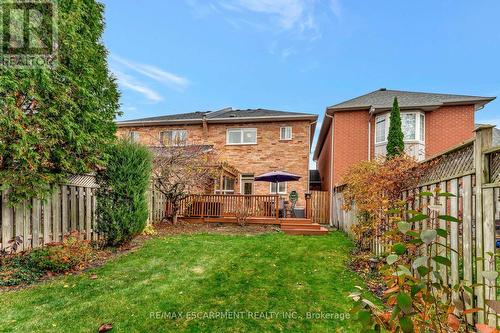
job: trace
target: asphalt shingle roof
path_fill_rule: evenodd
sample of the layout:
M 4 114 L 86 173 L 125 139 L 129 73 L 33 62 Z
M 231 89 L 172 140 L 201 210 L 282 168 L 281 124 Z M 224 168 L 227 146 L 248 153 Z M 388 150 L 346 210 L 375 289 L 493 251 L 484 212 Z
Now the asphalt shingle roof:
M 240 119 L 262 117 L 270 117 L 303 116 L 317 116 L 312 114 L 283 111 L 263 109 L 257 109 L 235 110 L 231 108 L 228 108 L 216 111 L 202 111 L 187 113 L 143 118 L 118 122 L 124 124 L 131 122 L 143 122 L 166 121 L 189 120 L 201 120 L 205 116 L 209 119 L 221 119 L 236 118 Z
M 488 102 L 494 99 L 494 97 L 487 97 L 460 95 L 432 93 L 389 90 L 383 88 L 369 93 L 343 102 L 329 107 L 328 109 L 336 110 L 334 109 L 368 108 L 372 107 L 379 108 L 391 108 L 393 103 L 394 97 L 398 98 L 399 107 L 411 107 L 434 106 L 450 103 L 465 103 Z
M 169 115 L 141 118 L 132 120 L 122 121 L 124 122 L 128 122 L 128 121 L 132 122 L 141 121 L 162 121 L 175 120 L 200 119 L 200 121 L 203 117 L 203 115 L 209 113 L 209 111 L 198 111 L 196 112 L 186 113 Z

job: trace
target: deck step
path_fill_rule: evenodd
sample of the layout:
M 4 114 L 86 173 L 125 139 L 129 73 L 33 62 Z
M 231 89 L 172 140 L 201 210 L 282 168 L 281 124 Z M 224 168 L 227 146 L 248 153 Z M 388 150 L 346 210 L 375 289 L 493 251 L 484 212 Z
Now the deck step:
M 283 223 L 281 224 L 281 228 L 282 230 L 297 229 L 305 229 L 318 230 L 322 227 L 319 224 L 315 223 Z
M 293 235 L 323 235 L 328 233 L 328 229 L 327 229 L 323 227 L 319 227 L 321 228 L 317 230 L 315 229 L 286 229 L 282 231 L 286 234 Z

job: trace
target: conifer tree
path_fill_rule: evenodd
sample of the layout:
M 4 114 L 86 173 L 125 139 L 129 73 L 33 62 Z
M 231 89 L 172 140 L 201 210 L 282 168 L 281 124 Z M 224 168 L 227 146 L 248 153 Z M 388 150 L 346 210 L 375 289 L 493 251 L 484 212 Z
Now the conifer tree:
M 389 158 L 400 155 L 404 153 L 404 135 L 402 129 L 401 117 L 400 110 L 398 103 L 397 96 L 394 99 L 393 105 L 390 116 L 390 125 L 388 134 L 387 153 L 387 157 Z

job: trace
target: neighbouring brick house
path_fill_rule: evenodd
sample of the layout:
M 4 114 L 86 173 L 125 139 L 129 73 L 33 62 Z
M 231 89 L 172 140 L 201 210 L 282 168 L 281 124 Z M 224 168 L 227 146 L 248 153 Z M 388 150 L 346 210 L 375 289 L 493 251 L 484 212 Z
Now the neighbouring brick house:
M 290 172 L 301 176 L 300 181 L 278 184 L 278 193 L 284 195 L 295 189 L 299 194 L 298 207 L 304 207 L 304 194 L 309 191 L 309 156 L 318 115 L 310 114 L 260 109 L 238 110 L 227 108 L 217 111 L 196 112 L 139 119 L 118 122 L 118 136 L 127 137 L 151 147 L 158 147 L 160 143 L 167 144 L 208 145 L 214 148 L 221 158 L 238 171 L 234 178 L 227 177 L 216 189 L 217 193 L 267 195 L 276 192 L 276 185 L 263 182 L 255 182 L 254 177 L 260 174 L 277 170 Z
M 405 151 L 419 160 L 435 155 L 472 137 L 475 126 L 474 121 L 474 114 L 495 98 L 485 97 L 387 90 L 383 88 L 332 106 L 327 107 L 316 147 L 314 152 L 314 156 L 320 176 L 322 189 L 330 191 L 336 186 L 341 184 L 342 177 L 350 166 L 362 160 L 369 160 L 386 153 L 387 137 L 389 126 L 389 117 L 394 98 L 397 97 L 401 111 L 402 127 L 405 137 Z

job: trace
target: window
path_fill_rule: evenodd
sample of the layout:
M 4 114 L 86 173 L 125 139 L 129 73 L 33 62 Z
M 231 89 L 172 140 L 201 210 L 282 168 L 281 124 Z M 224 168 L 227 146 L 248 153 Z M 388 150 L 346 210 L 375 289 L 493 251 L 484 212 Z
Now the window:
M 385 141 L 386 141 L 386 115 L 381 115 L 383 116 L 377 116 L 375 121 L 376 123 L 375 134 L 376 138 L 375 139 L 375 143 L 381 143 Z
M 129 139 L 133 142 L 139 142 L 139 132 L 134 131 L 130 131 L 129 134 Z
M 160 139 L 162 144 L 170 146 L 172 145 L 175 146 L 184 144 L 187 140 L 187 131 L 185 130 L 167 130 L 169 131 L 164 131 L 160 133 Z
M 425 138 L 425 117 L 424 113 L 418 112 L 401 112 L 401 126 L 404 136 L 404 141 L 418 141 L 423 142 Z M 377 144 L 386 142 L 387 140 L 388 131 L 390 119 L 389 113 L 375 117 L 375 143 Z
M 402 125 L 401 127 L 404 135 L 404 140 L 416 140 L 416 129 L 417 125 L 416 120 L 416 114 L 414 113 L 401 113 L 401 117 Z
M 420 139 L 423 143 L 425 140 L 425 119 L 424 114 L 420 114 Z
M 215 192 L 217 194 L 233 194 L 234 192 L 235 183 L 235 179 L 230 177 L 224 176 L 223 175 L 222 186 L 223 186 L 222 189 L 216 189 Z M 216 184 L 216 188 L 221 186 L 218 184 Z M 216 182 L 218 181 L 217 179 Z
M 257 128 L 239 128 L 237 129 L 227 129 L 227 144 L 230 145 L 257 144 Z
M 292 127 L 281 127 L 280 130 L 280 140 L 291 140 L 292 138 Z
M 270 183 L 270 193 L 273 194 L 286 194 L 287 192 L 287 183 L 285 182 L 281 182 L 277 183 Z M 278 192 L 276 192 L 276 188 L 278 187 Z

